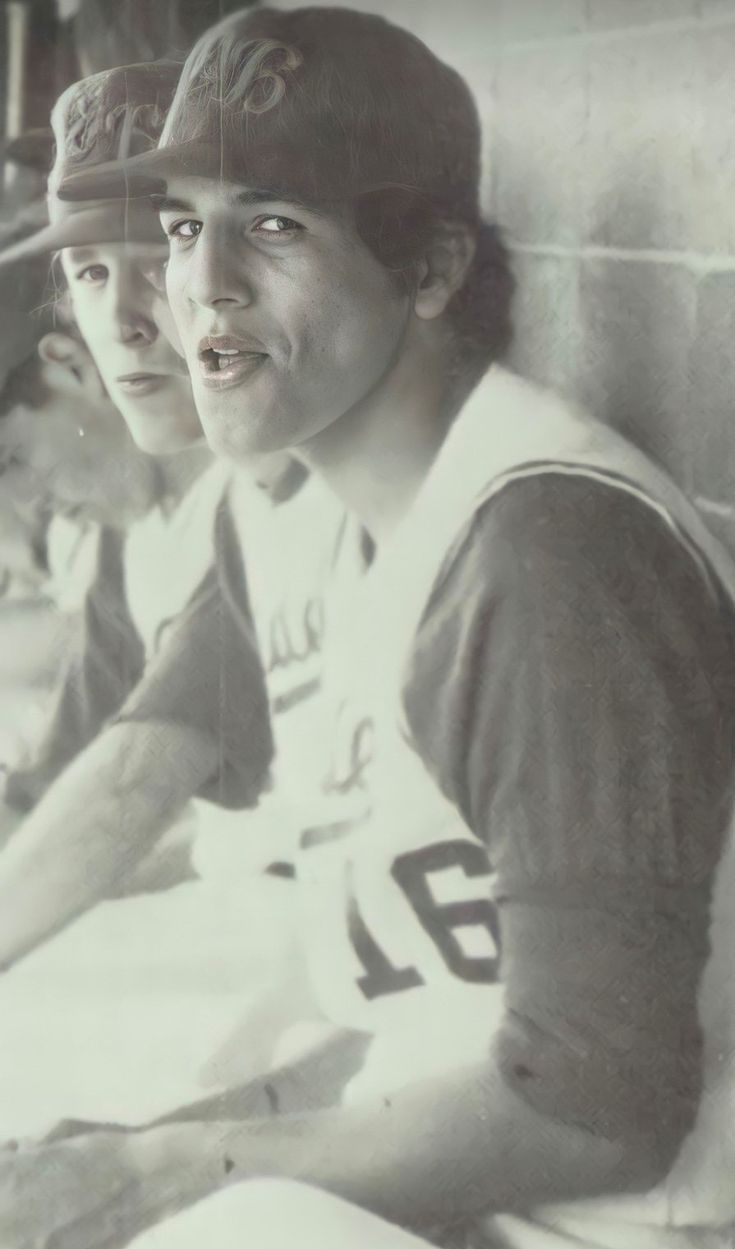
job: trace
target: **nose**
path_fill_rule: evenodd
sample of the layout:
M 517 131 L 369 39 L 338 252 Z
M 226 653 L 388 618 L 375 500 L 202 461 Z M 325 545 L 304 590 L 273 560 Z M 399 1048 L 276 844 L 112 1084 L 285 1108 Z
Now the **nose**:
M 112 301 L 112 312 L 118 341 L 126 345 L 143 347 L 152 344 L 159 337 L 152 311 L 152 306 L 155 292 L 138 267 L 131 263 L 120 267 L 118 272 L 114 275 L 108 286 Z
M 225 237 L 225 232 L 212 229 L 202 231 L 187 268 L 185 293 L 190 302 L 207 309 L 218 309 L 246 307 L 254 302 L 253 276 L 248 272 L 247 260 L 242 247 L 236 245 L 237 240 Z

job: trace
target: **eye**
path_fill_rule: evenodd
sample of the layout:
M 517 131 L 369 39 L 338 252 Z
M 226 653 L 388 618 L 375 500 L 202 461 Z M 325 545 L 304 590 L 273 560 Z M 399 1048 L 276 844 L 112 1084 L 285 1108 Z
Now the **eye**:
M 109 275 L 109 270 L 105 265 L 99 264 L 92 264 L 78 271 L 75 276 L 78 281 L 86 282 L 93 285 L 99 285 L 105 282 Z
M 253 224 L 254 231 L 267 236 L 271 239 L 277 237 L 291 237 L 305 228 L 293 219 L 279 215 L 265 215 L 258 218 Z
M 188 242 L 197 237 L 201 232 L 203 227 L 200 221 L 189 219 L 175 222 L 166 228 L 166 233 L 169 239 L 176 240 L 180 242 Z

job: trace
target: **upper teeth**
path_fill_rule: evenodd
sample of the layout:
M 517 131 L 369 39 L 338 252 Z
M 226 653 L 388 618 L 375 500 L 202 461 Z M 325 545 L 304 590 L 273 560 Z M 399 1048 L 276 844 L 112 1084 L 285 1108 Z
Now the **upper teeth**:
M 214 348 L 215 353 L 221 355 L 232 355 L 239 354 L 239 349 L 222 349 Z

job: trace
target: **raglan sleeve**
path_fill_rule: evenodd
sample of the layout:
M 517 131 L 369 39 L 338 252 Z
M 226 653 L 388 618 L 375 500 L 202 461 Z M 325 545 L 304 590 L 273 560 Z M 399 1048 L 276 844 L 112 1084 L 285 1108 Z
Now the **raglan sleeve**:
M 253 807 L 268 784 L 273 745 L 265 680 L 247 593 L 244 565 L 226 499 L 218 510 L 216 521 L 216 558 L 183 611 L 170 628 L 137 687 L 116 718 L 121 722 L 173 723 L 190 727 L 215 743 L 218 763 L 198 795 L 229 809 Z
M 127 608 L 123 567 L 123 536 L 117 531 L 103 527 L 100 533 L 93 579 L 82 606 L 80 626 L 73 639 L 59 680 L 53 694 L 42 730 L 27 757 L 8 772 L 5 784 L 5 800 L 18 811 L 26 812 L 36 804 L 64 769 L 95 737 L 121 706 L 140 680 L 144 665 L 143 645 Z
M 418 633 L 403 696 L 413 742 L 441 787 L 488 849 L 495 880 L 506 1013 L 493 1041 L 493 1059 L 506 1083 L 545 1116 L 642 1148 L 655 1173 L 665 1173 L 693 1119 L 701 1089 L 703 1039 L 697 1013 L 697 992 L 708 953 L 709 902 L 729 811 L 733 756 L 734 659 L 731 617 L 715 585 L 698 559 L 648 504 L 610 485 L 550 475 L 512 483 L 479 512 L 434 589 Z

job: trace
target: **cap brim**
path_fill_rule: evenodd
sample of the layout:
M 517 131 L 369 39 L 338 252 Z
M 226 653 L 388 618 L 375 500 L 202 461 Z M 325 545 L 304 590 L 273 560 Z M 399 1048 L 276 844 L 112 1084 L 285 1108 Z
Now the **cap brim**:
M 97 243 L 129 242 L 134 243 L 161 243 L 165 241 L 158 219 L 153 212 L 129 213 L 124 202 L 116 201 L 111 204 L 91 205 L 62 219 L 48 224 L 32 235 L 0 252 L 0 266 L 5 266 L 70 247 L 80 247 Z
M 202 178 L 241 184 L 256 178 L 258 186 L 275 190 L 297 189 L 310 186 L 313 194 L 318 186 L 326 195 L 328 178 L 326 168 L 316 169 L 313 161 L 305 161 L 303 145 L 289 137 L 263 135 L 257 138 L 244 133 L 238 140 L 222 142 L 207 138 L 200 138 L 176 145 L 172 144 L 124 159 L 105 163 L 70 175 L 61 182 L 56 195 L 64 201 L 143 198 L 163 193 L 172 179 Z
M 227 177 L 228 170 L 219 145 L 206 141 L 194 141 L 189 143 L 159 148 L 122 160 L 103 163 L 89 169 L 70 175 L 62 181 L 57 191 L 59 198 L 65 201 L 75 201 L 97 199 L 119 199 L 145 197 L 165 190 L 167 182 L 175 177 Z

